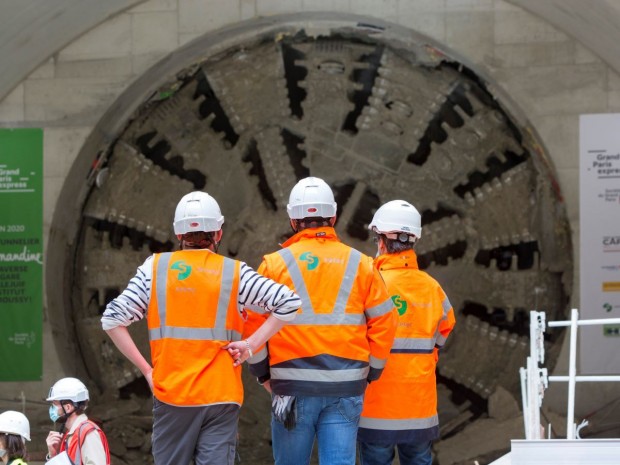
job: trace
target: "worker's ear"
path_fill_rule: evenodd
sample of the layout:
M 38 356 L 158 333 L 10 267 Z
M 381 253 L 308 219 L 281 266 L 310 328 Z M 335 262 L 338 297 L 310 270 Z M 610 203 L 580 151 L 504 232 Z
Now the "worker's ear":
M 381 256 L 382 255 L 387 253 L 387 248 L 385 244 L 384 239 L 385 239 L 383 235 L 380 235 L 378 239 L 377 248 L 378 246 L 378 252 Z
M 215 242 L 219 243 L 221 240 L 223 235 L 223 231 L 221 228 L 220 230 L 215 232 L 214 236 Z
M 329 222 L 329 223 L 332 228 L 335 224 L 337 217 L 335 216 L 331 218 L 330 217 Z
M 76 409 L 76 407 L 74 403 L 72 402 L 61 402 L 61 408 L 65 414 L 69 415 L 75 411 Z

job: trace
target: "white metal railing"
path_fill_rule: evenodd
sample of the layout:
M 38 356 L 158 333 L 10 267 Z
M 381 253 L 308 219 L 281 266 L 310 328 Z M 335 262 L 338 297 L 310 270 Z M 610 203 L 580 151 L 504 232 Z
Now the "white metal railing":
M 569 372 L 568 376 L 548 376 L 547 368 L 539 368 L 538 364 L 544 362 L 544 348 L 545 312 L 530 311 L 530 355 L 527 359 L 526 368 L 520 369 L 523 410 L 526 439 L 541 439 L 540 410 L 545 390 L 548 386 L 548 382 L 568 382 L 567 429 L 567 439 L 575 439 L 578 429 L 574 423 L 575 382 L 620 382 L 620 376 L 613 375 L 597 376 L 578 376 L 576 372 L 577 326 L 611 324 L 620 324 L 620 318 L 606 319 L 578 320 L 578 309 L 572 309 L 571 320 L 548 322 L 548 327 L 570 327 L 570 339 Z

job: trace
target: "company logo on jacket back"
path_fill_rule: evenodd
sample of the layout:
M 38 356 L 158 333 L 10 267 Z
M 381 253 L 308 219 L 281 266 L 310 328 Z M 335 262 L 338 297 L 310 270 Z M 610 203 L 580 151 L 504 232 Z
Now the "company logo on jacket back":
M 401 316 L 406 313 L 407 309 L 407 302 L 403 299 L 402 299 L 400 295 L 392 295 L 391 298 L 400 316 Z
M 178 280 L 181 281 L 189 277 L 192 271 L 192 267 L 188 265 L 184 262 L 180 260 L 173 263 L 170 269 L 179 271 L 178 275 L 177 276 Z
M 307 270 L 311 271 L 317 268 L 317 267 L 319 263 L 319 258 L 311 253 L 312 252 L 303 252 L 299 257 L 300 260 L 307 262 Z

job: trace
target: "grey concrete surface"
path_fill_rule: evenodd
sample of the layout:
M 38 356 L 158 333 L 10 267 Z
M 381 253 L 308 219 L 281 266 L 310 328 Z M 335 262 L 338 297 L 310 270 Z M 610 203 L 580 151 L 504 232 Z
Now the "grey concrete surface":
M 104 2 L 93 0 L 51 0 L 43 2 L 39 0 L 7 0 L 1 4 L 0 27 L 0 99 L 4 97 L 27 75 L 65 46 L 90 29 L 126 9 L 145 0 L 111 0 Z M 585 2 L 581 0 L 550 0 L 542 2 L 535 0 L 507 0 L 512 3 L 528 10 L 579 40 L 587 47 L 610 64 L 616 71 L 620 71 L 620 55 L 617 51 L 616 40 L 620 31 L 620 3 L 609 0 L 601 0 L 594 2 Z
M 10 92 L 22 79 L 59 50 L 84 33 L 103 21 L 132 6 L 140 3 L 145 0 L 110 0 L 103 2 L 95 0 L 51 0 L 47 1 L 27 0 L 6 0 L 0 6 L 0 100 Z

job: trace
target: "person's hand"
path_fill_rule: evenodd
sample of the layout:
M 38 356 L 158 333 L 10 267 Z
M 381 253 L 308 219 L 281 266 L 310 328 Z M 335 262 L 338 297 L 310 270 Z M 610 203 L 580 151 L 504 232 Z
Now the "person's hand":
M 270 380 L 266 380 L 262 385 L 268 393 L 272 394 L 272 390 L 270 384 Z
M 46 443 L 47 445 L 49 456 L 52 457 L 58 454 L 62 437 L 61 433 L 53 431 L 50 431 L 46 439 Z
M 152 393 L 153 393 L 153 386 L 152 371 L 152 367 L 151 370 L 144 374 L 144 376 L 149 386 Z
M 252 353 L 249 347 L 247 340 L 241 341 L 233 341 L 222 347 L 223 350 L 227 350 L 230 355 L 234 361 L 233 366 L 235 367 L 240 366 L 243 362 L 248 360 L 252 355 Z

